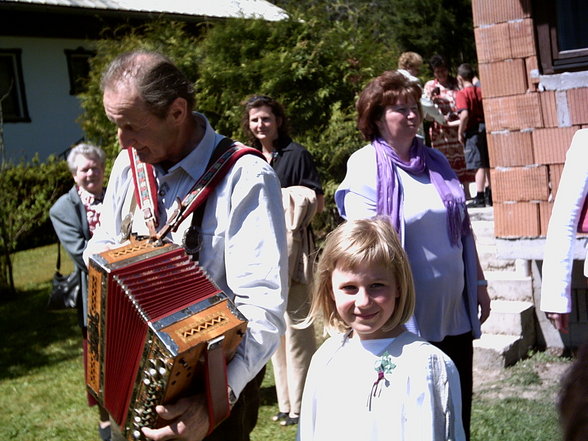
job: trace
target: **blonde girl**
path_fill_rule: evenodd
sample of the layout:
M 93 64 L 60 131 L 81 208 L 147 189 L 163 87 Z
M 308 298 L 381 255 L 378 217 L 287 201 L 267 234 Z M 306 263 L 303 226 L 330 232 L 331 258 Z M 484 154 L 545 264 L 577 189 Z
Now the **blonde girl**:
M 459 377 L 453 362 L 437 348 L 404 328 L 404 323 L 414 314 L 415 296 L 411 271 L 406 255 L 388 218 L 380 218 L 344 222 L 328 235 L 317 268 L 309 322 L 322 320 L 333 335 L 323 343 L 312 359 L 304 389 L 299 429 L 297 439 L 303 441 L 334 439 L 339 440 L 405 440 L 410 441 L 465 440 L 461 412 Z

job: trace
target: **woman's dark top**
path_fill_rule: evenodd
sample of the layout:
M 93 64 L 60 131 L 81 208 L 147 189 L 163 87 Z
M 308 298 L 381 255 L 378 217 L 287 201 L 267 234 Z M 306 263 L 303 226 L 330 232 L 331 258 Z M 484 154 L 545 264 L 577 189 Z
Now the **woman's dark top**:
M 282 188 L 299 185 L 315 190 L 318 195 L 323 193 L 319 175 L 311 155 L 303 146 L 291 140 L 291 138 L 287 137 L 278 140 L 277 145 L 270 164 L 275 171 L 280 181 Z

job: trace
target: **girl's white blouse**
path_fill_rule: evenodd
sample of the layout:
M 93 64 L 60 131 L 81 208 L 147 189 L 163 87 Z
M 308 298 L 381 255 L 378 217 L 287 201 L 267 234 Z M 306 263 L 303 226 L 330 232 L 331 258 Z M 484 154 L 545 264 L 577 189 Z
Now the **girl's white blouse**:
M 417 441 L 465 440 L 461 416 L 461 399 L 458 373 L 452 361 L 444 353 L 415 334 L 406 331 L 384 347 L 364 346 L 359 339 L 342 336 L 332 337 L 323 344 L 312 359 L 305 386 L 297 439 L 301 441 L 323 441 L 327 440 L 348 441 L 373 441 L 394 440 Z M 378 375 L 374 365 L 385 353 L 395 366 L 374 388 Z

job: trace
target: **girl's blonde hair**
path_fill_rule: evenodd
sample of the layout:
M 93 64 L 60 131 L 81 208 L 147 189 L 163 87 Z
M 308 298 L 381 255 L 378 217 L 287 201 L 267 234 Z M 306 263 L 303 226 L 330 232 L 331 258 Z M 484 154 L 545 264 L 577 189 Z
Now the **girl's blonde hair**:
M 389 269 L 393 274 L 398 285 L 399 295 L 396 306 L 392 315 L 384 327 L 384 331 L 391 330 L 404 323 L 412 316 L 415 305 L 415 294 L 412 274 L 408 260 L 396 233 L 392 225 L 387 217 L 382 216 L 371 219 L 348 221 L 340 225 L 327 236 L 323 249 L 316 268 L 311 306 L 307 322 L 311 323 L 317 319 L 322 318 L 326 326 L 340 332 L 346 332 L 352 328 L 338 315 L 333 297 L 332 280 L 332 274 L 335 268 L 342 270 L 352 270 L 361 264 L 381 265 Z

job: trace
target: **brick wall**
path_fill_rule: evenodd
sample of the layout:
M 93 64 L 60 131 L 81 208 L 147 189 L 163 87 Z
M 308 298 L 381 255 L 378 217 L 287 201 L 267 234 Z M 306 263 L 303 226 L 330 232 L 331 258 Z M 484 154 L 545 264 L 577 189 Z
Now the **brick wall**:
M 564 88 L 560 90 L 545 90 L 541 87 L 534 33 L 531 0 L 472 0 L 473 21 L 488 138 L 494 204 L 495 236 L 504 238 L 533 237 L 545 236 L 552 205 L 565 159 L 565 154 L 575 131 L 588 123 L 588 87 Z

